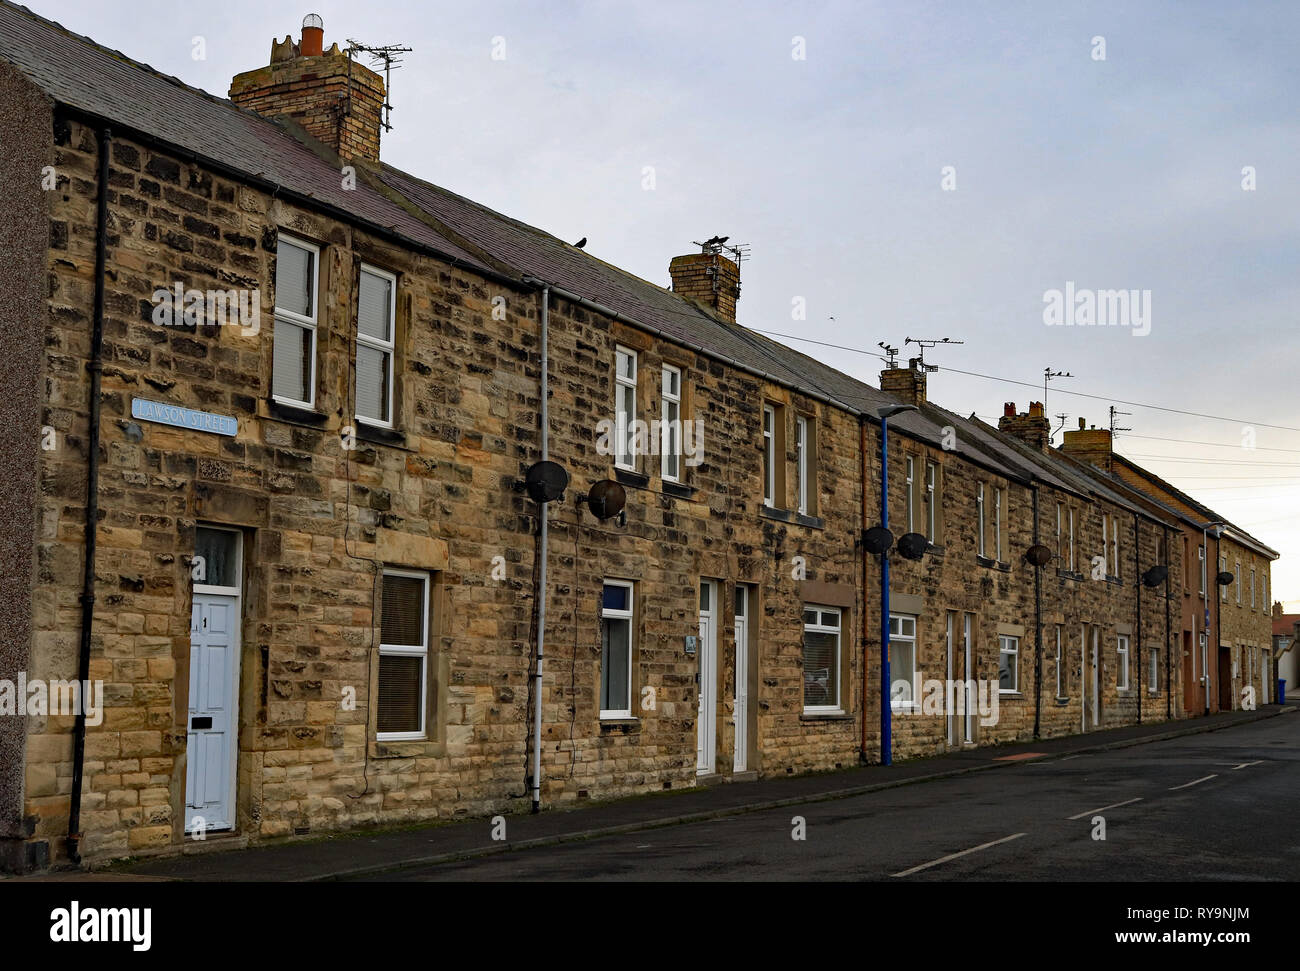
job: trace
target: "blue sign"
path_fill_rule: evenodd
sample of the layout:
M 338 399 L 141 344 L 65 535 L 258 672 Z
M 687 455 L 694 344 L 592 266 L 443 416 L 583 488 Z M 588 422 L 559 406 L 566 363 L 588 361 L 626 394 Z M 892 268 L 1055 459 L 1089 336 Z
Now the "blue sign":
M 190 430 L 234 437 L 237 433 L 238 423 L 236 418 L 198 411 L 169 404 L 141 399 L 132 399 L 132 417 L 142 420 L 169 425 Z

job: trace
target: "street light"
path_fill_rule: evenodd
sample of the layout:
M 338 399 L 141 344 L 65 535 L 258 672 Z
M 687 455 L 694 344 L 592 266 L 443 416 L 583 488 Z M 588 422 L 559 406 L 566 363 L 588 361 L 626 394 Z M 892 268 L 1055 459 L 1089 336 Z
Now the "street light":
M 890 615 L 889 598 L 889 551 L 887 547 L 881 552 L 881 765 L 892 765 L 892 715 L 890 683 L 889 638 Z M 889 523 L 888 513 L 887 428 L 888 419 L 900 413 L 911 411 L 919 412 L 919 408 L 913 405 L 897 404 L 876 409 L 876 414 L 881 424 L 881 468 L 880 485 L 881 507 L 881 527 L 887 530 Z

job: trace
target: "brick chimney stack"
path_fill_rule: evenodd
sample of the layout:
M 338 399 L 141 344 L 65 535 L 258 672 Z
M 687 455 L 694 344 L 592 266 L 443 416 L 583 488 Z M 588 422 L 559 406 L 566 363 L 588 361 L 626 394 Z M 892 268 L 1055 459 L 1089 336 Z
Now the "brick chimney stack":
M 1112 435 L 1110 429 L 1099 429 L 1094 426 L 1090 428 L 1086 427 L 1085 419 L 1079 418 L 1079 429 L 1065 432 L 1061 450 L 1071 456 L 1101 469 L 1108 474 L 1112 472 Z
M 295 44 L 290 36 L 280 43 L 273 38 L 269 65 L 234 76 L 228 96 L 238 105 L 271 117 L 287 117 L 301 126 L 310 135 L 331 148 L 345 161 L 360 159 L 379 162 L 382 111 L 385 100 L 384 82 L 378 74 L 342 53 L 336 42 L 327 52 L 324 48 L 323 21 L 312 13 L 304 19 L 300 44 Z
M 1037 451 L 1045 451 L 1049 448 L 1050 432 L 1050 422 L 1044 413 L 1044 405 L 1040 402 L 1030 402 L 1028 414 L 1017 414 L 1015 402 L 1006 402 L 1004 406 L 1004 414 L 1000 419 L 998 424 L 999 430 L 1016 438 Z
M 880 381 L 880 389 L 905 403 L 918 406 L 926 401 L 926 372 L 921 366 L 918 358 L 909 359 L 909 367 L 887 369 L 881 372 Z
M 672 290 L 687 299 L 700 303 L 728 322 L 736 323 L 736 307 L 740 292 L 740 274 L 738 265 L 712 247 L 710 251 L 674 257 L 670 264 Z

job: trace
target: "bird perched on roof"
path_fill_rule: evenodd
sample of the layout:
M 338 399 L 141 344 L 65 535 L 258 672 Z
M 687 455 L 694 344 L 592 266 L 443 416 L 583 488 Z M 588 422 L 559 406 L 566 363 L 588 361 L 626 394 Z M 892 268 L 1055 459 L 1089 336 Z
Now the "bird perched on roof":
M 574 244 L 575 248 L 582 249 L 585 247 L 588 241 L 587 237 L 584 236 L 581 240 Z

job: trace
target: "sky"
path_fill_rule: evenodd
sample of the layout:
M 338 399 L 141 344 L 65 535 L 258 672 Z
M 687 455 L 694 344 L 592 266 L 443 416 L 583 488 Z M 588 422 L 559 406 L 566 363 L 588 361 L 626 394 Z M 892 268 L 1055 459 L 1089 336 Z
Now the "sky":
M 588 237 L 588 252 L 666 287 L 671 256 L 698 251 L 691 243 L 721 234 L 751 247 L 742 269 L 741 322 L 877 385 L 880 341 L 917 353 L 906 338 L 965 341 L 926 351 L 931 400 L 996 422 L 1005 402 L 1041 400 L 1044 368 L 1071 373 L 1051 383 L 1047 412 L 1105 428 L 1118 407 L 1116 447 L 1281 552 L 1269 593 L 1300 612 L 1300 398 L 1293 387 L 1300 355 L 1300 133 L 1298 63 L 1300 5 L 1290 2 L 895 2 L 585 2 L 363 3 L 227 0 L 219 6 L 136 0 L 26 0 L 34 11 L 197 87 L 225 96 L 232 75 L 268 64 L 272 37 L 298 36 L 304 14 L 321 14 L 327 43 L 411 46 L 392 80 L 393 130 L 383 135 L 382 157 L 391 164 L 571 241 Z M 1087 324 L 1085 291 L 1133 291 L 1128 315 L 1114 325 Z M 1059 326 L 1045 322 L 1055 290 L 1076 298 Z

